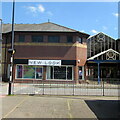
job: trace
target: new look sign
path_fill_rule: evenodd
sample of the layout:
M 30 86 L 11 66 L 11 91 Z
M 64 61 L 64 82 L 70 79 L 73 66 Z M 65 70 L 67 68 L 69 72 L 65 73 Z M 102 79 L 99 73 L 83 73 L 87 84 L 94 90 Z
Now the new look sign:
M 61 66 L 61 60 L 28 60 L 28 65 L 35 65 L 48 66 Z

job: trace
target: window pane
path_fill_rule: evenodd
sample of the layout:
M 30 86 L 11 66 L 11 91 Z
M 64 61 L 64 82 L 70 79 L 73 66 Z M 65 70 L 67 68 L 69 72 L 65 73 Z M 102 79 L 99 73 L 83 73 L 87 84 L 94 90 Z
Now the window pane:
M 72 79 L 72 67 L 67 67 L 67 79 L 73 80 Z
M 43 36 L 32 36 L 32 42 L 43 42 Z
M 62 79 L 66 80 L 66 76 L 68 80 L 72 80 L 72 67 L 62 66 L 50 66 L 48 67 L 47 68 L 47 79 Z M 67 70 L 67 71 L 66 72 L 66 70 Z
M 24 42 L 25 40 L 25 36 L 23 35 L 19 35 L 19 42 Z
M 72 43 L 73 41 L 73 37 L 71 36 L 67 36 L 67 41 L 68 43 Z
M 66 79 L 66 67 L 61 67 L 55 66 L 54 69 L 54 79 Z
M 54 43 L 58 43 L 60 41 L 60 37 L 58 36 L 48 36 L 48 42 Z
M 79 67 L 79 79 L 82 79 L 82 67 Z
M 53 79 L 53 67 L 50 66 L 50 68 L 48 65 L 47 70 L 47 79 Z
M 35 78 L 35 67 L 33 66 L 24 66 L 24 73 L 23 78 Z
M 43 74 L 43 70 L 42 67 L 36 67 L 36 79 L 42 79 Z
M 79 43 L 82 43 L 82 38 L 79 37 L 78 40 Z
M 22 65 L 17 65 L 17 78 L 22 78 L 22 73 L 23 69 Z

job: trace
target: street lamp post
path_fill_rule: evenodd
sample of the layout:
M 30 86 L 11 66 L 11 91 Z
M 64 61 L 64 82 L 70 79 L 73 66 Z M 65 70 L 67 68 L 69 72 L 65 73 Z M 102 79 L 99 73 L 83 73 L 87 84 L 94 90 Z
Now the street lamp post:
M 0 19 L 0 82 L 2 82 L 2 19 Z M 0 108 L 0 119 L 2 119 L 2 108 Z M 0 91 L 2 91 L 2 85 L 0 85 Z M 1 103 L 3 101 L 1 100 L 0 100 Z
M 10 75 L 9 84 L 8 95 L 11 95 L 12 86 L 13 78 L 13 65 L 14 51 L 15 53 L 14 46 L 14 14 L 15 4 L 15 0 L 13 0 L 13 5 L 12 18 L 12 38 L 11 45 L 11 49 L 10 49 L 7 51 L 11 54 L 10 63 Z
M 0 19 L 0 62 L 1 64 L 2 62 L 2 19 Z M 2 81 L 1 77 L 2 79 L 2 73 L 1 75 L 2 71 L 1 72 L 2 68 L 2 65 L 0 64 L 0 80 Z
M 2 41 L 2 19 L 0 19 L 0 41 Z

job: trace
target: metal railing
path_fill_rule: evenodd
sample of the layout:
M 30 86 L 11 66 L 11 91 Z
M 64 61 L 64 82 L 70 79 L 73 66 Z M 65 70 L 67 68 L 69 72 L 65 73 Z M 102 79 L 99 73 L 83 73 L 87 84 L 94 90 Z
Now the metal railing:
M 97 81 L 92 81 L 88 80 L 83 82 L 83 81 L 79 84 L 75 84 L 74 82 L 66 81 L 52 81 L 32 80 L 34 81 L 23 80 L 22 83 L 14 83 L 13 86 L 13 94 L 30 94 L 47 95 L 75 95 L 96 96 L 119 96 L 119 90 L 120 80 L 108 80 L 102 79 L 102 80 L 99 85 Z

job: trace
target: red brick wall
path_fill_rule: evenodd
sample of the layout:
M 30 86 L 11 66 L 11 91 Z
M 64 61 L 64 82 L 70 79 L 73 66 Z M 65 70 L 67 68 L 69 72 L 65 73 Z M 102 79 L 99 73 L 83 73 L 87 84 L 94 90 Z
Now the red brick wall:
M 32 35 L 42 35 L 43 37 L 43 42 L 48 42 L 47 38 L 48 40 L 48 36 L 53 36 L 51 35 L 56 36 L 60 36 L 60 43 L 66 43 L 67 41 L 67 36 L 73 36 L 73 40 L 75 43 L 76 39 L 76 34 L 74 33 L 32 33 L 34 32 L 30 33 L 24 33 L 20 32 L 22 33 L 19 32 L 17 33 L 15 33 L 15 42 L 18 42 L 19 40 L 19 35 L 25 35 L 25 42 L 23 43 L 27 43 L 32 41 Z
M 80 62 L 78 62 L 78 66 L 84 66 L 86 62 L 87 58 L 87 46 L 85 44 L 84 47 L 77 47 L 77 56 L 76 60 L 80 60 Z
M 48 46 L 46 45 L 42 46 L 38 46 L 40 45 L 36 46 L 32 45 L 33 46 L 15 46 L 16 52 L 14 57 L 18 59 L 26 59 L 24 58 L 28 59 L 27 58 L 31 59 L 29 58 L 34 59 L 54 59 L 69 60 L 75 60 L 76 58 L 76 47 L 74 46 Z
M 75 78 L 77 81 L 78 77 L 78 66 L 84 66 L 85 62 L 86 62 L 87 54 L 87 50 L 86 45 L 81 44 L 76 42 L 77 38 L 77 35 L 73 33 L 61 33 L 57 34 L 53 33 L 24 33 L 20 32 L 22 33 L 15 33 L 15 45 L 16 53 L 14 55 L 14 59 L 52 59 L 69 60 L 80 60 L 80 63 L 77 62 L 77 66 L 75 66 Z M 32 43 L 31 36 L 31 35 L 35 34 L 33 35 L 38 34 L 38 35 L 42 34 L 44 37 L 44 42 L 42 43 Z M 60 43 L 48 43 L 48 35 L 60 35 Z M 18 42 L 19 34 L 25 34 L 25 41 L 24 43 L 20 43 Z M 67 35 L 72 35 L 73 37 L 73 43 L 66 43 L 67 41 Z M 9 56 L 7 52 L 6 54 L 6 66 L 10 61 L 10 54 Z M 11 43 L 11 34 L 9 34 L 7 41 L 7 43 Z M 7 44 L 8 48 L 10 48 L 11 44 Z M 6 38 L 6 34 L 4 37 L 4 42 Z M 7 65 L 6 67 L 5 66 L 7 72 Z M 5 44 L 5 42 L 2 43 Z

